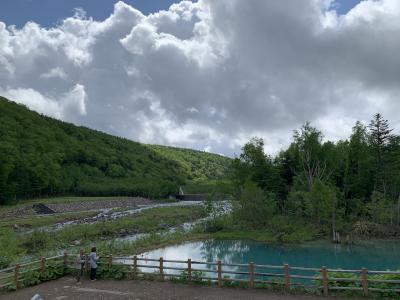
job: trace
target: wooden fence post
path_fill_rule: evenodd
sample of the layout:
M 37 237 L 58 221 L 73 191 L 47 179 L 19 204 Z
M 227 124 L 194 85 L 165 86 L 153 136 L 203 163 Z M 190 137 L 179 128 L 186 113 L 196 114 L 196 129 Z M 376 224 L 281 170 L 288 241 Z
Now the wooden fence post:
M 64 252 L 63 261 L 65 269 L 66 267 L 67 269 L 68 263 L 68 256 L 67 252 Z
M 138 256 L 134 255 L 133 260 L 133 273 L 135 279 L 137 275 L 137 257 Z
M 367 297 L 368 295 L 368 270 L 365 268 L 363 268 L 362 271 L 362 284 L 364 296 Z
M 249 265 L 249 287 L 252 288 L 254 287 L 254 279 L 255 267 L 253 262 L 252 261 Z
M 46 259 L 47 258 L 43 257 L 41 259 L 41 273 L 43 274 L 45 272 L 46 268 Z
M 110 254 L 108 258 L 108 267 L 112 267 L 113 261 L 113 256 Z
M 218 260 L 217 263 L 218 280 L 218 286 L 221 287 L 222 285 L 222 264 L 220 260 Z
M 191 282 L 192 280 L 192 263 L 190 258 L 189 258 L 187 263 L 188 265 L 188 281 Z
M 286 290 L 289 290 L 290 288 L 290 281 L 289 266 L 288 264 L 284 264 L 284 268 L 285 282 L 285 286 Z
M 329 287 L 329 282 L 327 269 L 324 265 L 321 270 L 322 279 L 323 289 L 323 293 L 326 297 L 328 295 Z
M 160 271 L 160 280 L 163 281 L 164 281 L 164 270 L 163 261 L 163 257 L 160 257 L 159 261 L 160 265 L 159 267 Z
M 18 263 L 15 267 L 14 272 L 14 281 L 16 289 L 20 288 L 19 287 L 19 276 L 20 266 Z

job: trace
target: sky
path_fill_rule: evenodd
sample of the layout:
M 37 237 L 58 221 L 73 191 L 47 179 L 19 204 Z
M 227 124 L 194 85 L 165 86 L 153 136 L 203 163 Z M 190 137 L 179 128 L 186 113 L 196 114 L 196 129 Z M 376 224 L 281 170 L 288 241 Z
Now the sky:
M 141 142 L 186 147 L 234 156 L 252 136 L 264 138 L 266 151 L 272 155 L 290 144 L 292 132 L 308 120 L 322 131 L 326 139 L 337 140 L 347 138 L 357 120 L 368 123 L 374 113 L 381 112 L 398 133 L 400 126 L 400 59 L 398 53 L 400 46 L 400 1 L 396 0 L 289 0 L 283 1 L 267 0 L 202 0 L 196 1 L 150 0 L 103 1 L 85 0 L 0 0 L 0 94 L 39 112 L 56 118 Z
M 91 17 L 95 20 L 104 20 L 112 13 L 114 5 L 117 1 L 113 0 L 26 0 L 2 0 L 0 3 L 0 20 L 9 25 L 13 24 L 20 28 L 25 25 L 27 21 L 33 21 L 45 27 L 50 27 L 55 26 L 64 19 L 71 16 L 74 12 L 76 8 L 81 8 Z M 163 10 L 167 10 L 171 4 L 179 2 L 178 0 L 125 0 L 124 2 L 134 7 L 139 10 L 145 15 Z

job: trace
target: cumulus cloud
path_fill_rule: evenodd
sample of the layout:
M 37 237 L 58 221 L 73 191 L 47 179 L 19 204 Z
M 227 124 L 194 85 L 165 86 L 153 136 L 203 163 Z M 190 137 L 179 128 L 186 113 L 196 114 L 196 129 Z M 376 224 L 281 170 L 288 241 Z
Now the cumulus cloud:
M 60 119 L 73 122 L 80 122 L 79 118 L 86 115 L 86 106 L 85 102 L 86 98 L 86 94 L 83 85 L 77 84 L 69 91 L 54 98 L 53 97 L 44 95 L 33 89 L 29 88 L 10 88 L 3 90 L 0 86 L 0 93 L 10 99 L 14 99 L 18 102 L 27 106 L 32 109 L 47 115 Z
M 189 147 L 230 155 L 239 152 L 242 145 L 255 135 L 265 138 L 267 151 L 274 152 L 288 144 L 293 130 L 308 120 L 322 129 L 327 138 L 339 139 L 347 136 L 356 120 L 368 121 L 375 112 L 382 112 L 395 126 L 399 127 L 400 63 L 397 52 L 400 47 L 400 2 L 396 0 L 364 0 L 345 15 L 337 15 L 334 0 L 280 1 L 200 0 L 194 3 L 187 1 L 172 5 L 169 10 L 147 15 L 122 2 L 116 3 L 112 14 L 105 20 L 95 21 L 79 10 L 56 27 L 47 29 L 29 21 L 21 30 L 0 22 L 0 93 L 45 114 L 144 142 Z

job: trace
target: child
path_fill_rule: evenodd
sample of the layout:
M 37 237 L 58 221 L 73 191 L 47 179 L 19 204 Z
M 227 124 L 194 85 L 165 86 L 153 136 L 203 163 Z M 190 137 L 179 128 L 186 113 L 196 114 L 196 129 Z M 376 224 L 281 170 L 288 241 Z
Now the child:
M 85 263 L 85 257 L 83 251 L 84 250 L 80 250 L 76 257 L 75 266 L 76 271 L 75 276 L 77 283 L 80 284 L 81 275 L 82 277 L 83 275 L 83 271 Z

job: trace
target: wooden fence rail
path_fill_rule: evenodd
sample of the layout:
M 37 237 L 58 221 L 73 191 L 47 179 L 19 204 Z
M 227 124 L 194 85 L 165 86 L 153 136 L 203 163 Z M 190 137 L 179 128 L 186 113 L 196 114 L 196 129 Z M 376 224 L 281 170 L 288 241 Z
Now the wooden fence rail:
M 207 280 L 221 286 L 235 282 L 245 284 L 251 288 L 261 285 L 278 285 L 287 290 L 296 287 L 307 289 L 320 290 L 324 295 L 328 295 L 330 291 L 341 290 L 350 290 L 362 292 L 364 296 L 368 296 L 370 292 L 389 292 L 400 293 L 400 271 L 379 271 L 363 269 L 355 270 L 330 269 L 325 267 L 319 268 L 295 267 L 285 264 L 281 266 L 256 264 L 252 262 L 248 264 L 240 264 L 224 263 L 220 260 L 216 262 L 205 262 L 189 260 L 169 260 L 162 257 L 158 259 L 142 258 L 136 256 L 126 257 L 110 255 L 99 260 L 99 266 L 104 266 L 109 268 L 122 267 L 126 269 L 123 273 L 130 273 L 134 279 L 141 275 L 155 275 L 162 281 L 168 278 L 179 278 L 190 282 Z M 61 266 L 72 268 L 77 254 L 72 255 L 66 253 L 59 256 L 49 257 L 0 270 L 0 289 L 12 286 L 18 290 L 24 279 L 24 275 L 30 272 L 39 272 L 44 273 L 52 261 L 58 262 Z M 88 260 L 86 255 L 86 270 L 89 270 Z M 387 275 L 391 275 L 389 279 L 381 278 Z

